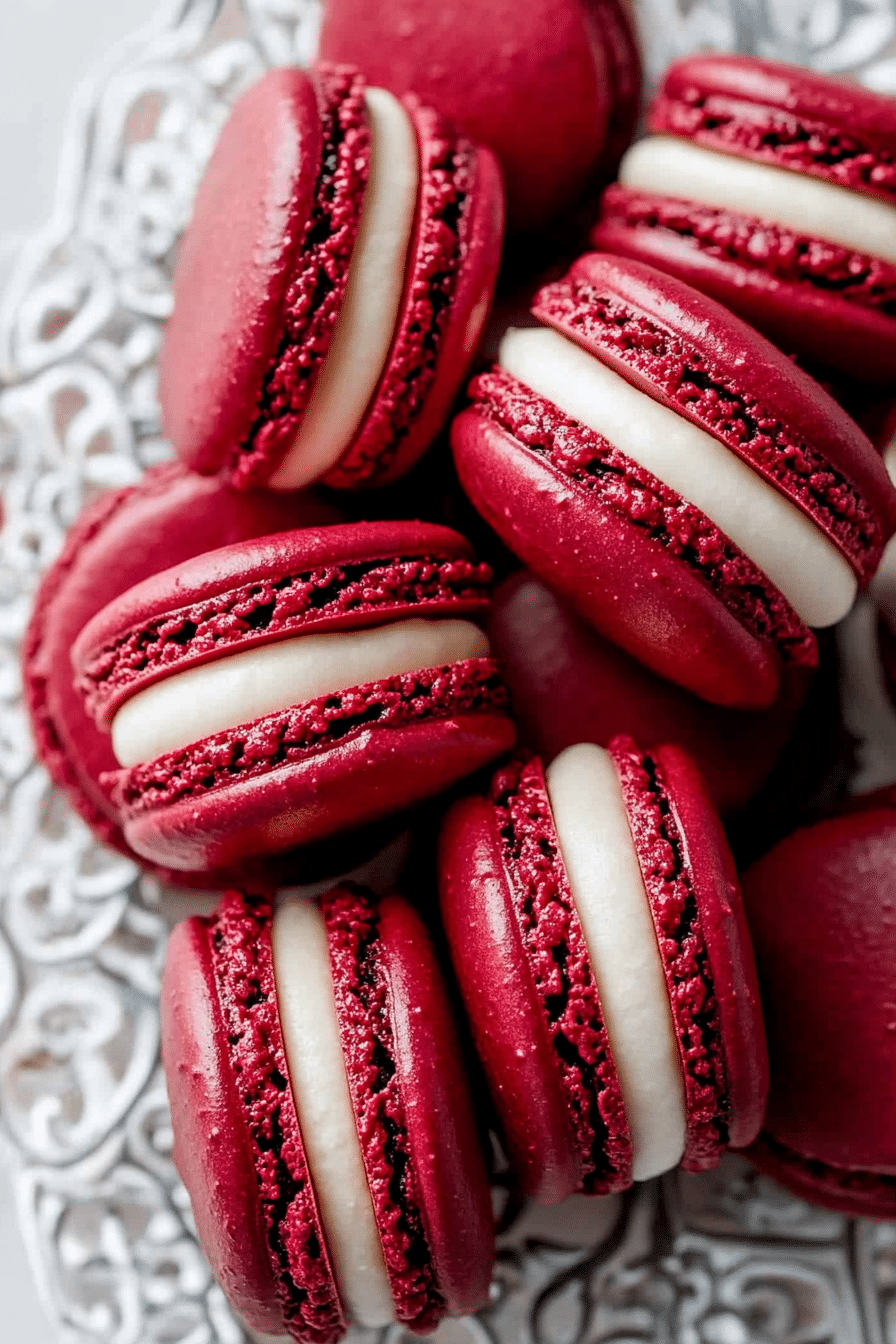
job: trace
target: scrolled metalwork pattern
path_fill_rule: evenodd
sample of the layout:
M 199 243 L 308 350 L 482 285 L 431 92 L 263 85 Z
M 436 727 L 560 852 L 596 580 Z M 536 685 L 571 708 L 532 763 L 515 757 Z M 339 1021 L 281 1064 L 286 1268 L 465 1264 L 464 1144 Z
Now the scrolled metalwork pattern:
M 20 1218 L 43 1298 L 66 1344 L 240 1344 L 243 1338 L 196 1244 L 188 1201 L 171 1162 L 170 1122 L 158 1058 L 157 994 L 170 905 L 157 883 L 99 847 L 58 796 L 34 758 L 20 697 L 18 650 L 35 587 L 81 507 L 100 489 L 136 480 L 143 468 L 167 455 L 156 400 L 156 360 L 162 323 L 170 308 L 170 265 L 205 160 L 233 98 L 268 64 L 311 60 L 321 15 L 318 0 L 171 0 L 151 27 L 120 50 L 103 75 L 79 94 L 68 133 L 54 219 L 23 253 L 0 312 L 0 474 L 5 520 L 0 536 L 0 1097 L 3 1134 L 12 1153 Z M 702 1344 L 896 1344 L 896 1228 L 814 1211 L 730 1156 L 716 1172 L 700 1178 L 675 1175 L 619 1199 L 507 1211 L 490 1306 L 478 1318 L 443 1326 L 443 1344 L 632 1344 L 636 1341 Z M 875 87 L 896 92 L 896 4 L 891 0 L 640 0 L 637 14 L 651 81 L 675 55 L 709 46 L 768 54 L 856 76 Z M 382 1344 L 404 1344 L 397 1327 L 383 1334 Z

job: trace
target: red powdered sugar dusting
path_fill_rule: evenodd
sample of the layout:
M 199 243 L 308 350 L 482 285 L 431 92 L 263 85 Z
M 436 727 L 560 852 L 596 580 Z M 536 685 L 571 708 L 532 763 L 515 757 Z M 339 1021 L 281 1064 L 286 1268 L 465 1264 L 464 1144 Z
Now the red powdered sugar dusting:
M 342 885 L 322 900 L 343 1051 L 364 1163 L 398 1320 L 418 1332 L 433 1329 L 446 1309 L 438 1287 L 422 1217 L 413 1156 L 409 1141 L 404 1107 L 395 1064 L 388 986 L 380 960 L 379 925 L 375 905 L 361 892 Z
M 285 1322 L 293 1338 L 315 1344 L 333 1344 L 345 1334 L 346 1319 L 339 1299 L 310 1178 L 290 1085 L 277 1005 L 271 945 L 272 908 L 268 897 L 230 892 L 207 927 L 222 1015 L 227 1029 L 231 1063 L 250 1138 L 274 1277 L 278 1285 Z
M 764 407 L 758 397 L 740 387 L 738 373 L 715 365 L 706 354 L 645 314 L 632 309 L 613 294 L 573 276 L 543 287 L 532 310 L 538 318 L 610 353 L 630 367 L 702 427 L 752 465 L 788 497 L 830 537 L 864 579 L 870 578 L 877 566 L 883 545 L 882 525 L 859 490 L 814 447 Z
M 236 587 L 206 600 L 178 607 L 123 633 L 119 638 L 91 653 L 79 677 L 78 686 L 84 696 L 87 712 L 100 719 L 110 701 L 119 701 L 124 691 L 131 695 L 144 682 L 164 671 L 176 674 L 182 664 L 237 649 L 252 632 L 265 631 L 272 641 L 351 614 L 381 613 L 383 621 L 410 613 L 426 617 L 427 608 L 437 607 L 443 616 L 445 603 L 486 604 L 491 572 L 488 566 L 461 558 L 399 557 L 394 559 L 357 561 L 294 574 L 279 574 Z
M 687 845 L 658 764 L 652 755 L 641 753 L 630 738 L 619 737 L 608 747 L 621 783 L 624 801 L 656 932 L 669 993 L 684 1082 L 687 1128 L 685 1150 L 681 1165 L 687 1171 L 701 1171 L 715 1166 L 727 1145 L 729 1102 L 718 1008 L 699 907 L 690 875 Z
M 316 67 L 313 76 L 320 109 L 323 148 L 314 205 L 298 255 L 299 270 L 289 286 L 284 300 L 283 331 L 273 364 L 261 388 L 256 418 L 244 442 L 233 449 L 228 466 L 233 483 L 243 488 L 264 483 L 292 445 L 331 342 L 345 292 L 350 261 L 359 228 L 370 163 L 370 134 L 365 107 L 363 78 L 350 68 L 323 64 Z
M 541 763 L 537 759 L 509 764 L 494 776 L 490 796 L 506 855 L 505 871 L 530 968 L 543 1005 L 546 1024 L 552 1041 L 581 1166 L 581 1191 L 590 1194 L 605 1194 L 625 1189 L 631 1184 L 632 1144 L 618 1079 L 584 937 L 559 848 Z
M 425 402 L 433 382 L 466 247 L 466 230 L 475 170 L 476 149 L 469 140 L 457 136 L 439 114 L 410 98 L 404 100 L 416 126 L 421 156 L 421 179 L 416 234 L 410 250 L 406 286 L 397 330 L 382 379 L 359 432 L 326 479 L 328 483 L 341 486 L 371 484 L 387 473 Z
M 606 190 L 602 199 L 601 221 L 652 232 L 666 232 L 689 242 L 708 255 L 766 273 L 783 282 L 805 284 L 860 306 L 896 317 L 896 266 L 887 261 L 751 216 L 680 199 L 644 193 L 615 184 Z
M 640 529 L 691 568 L 744 627 L 762 640 L 774 644 L 783 662 L 810 667 L 817 665 L 817 644 L 814 636 L 762 571 L 699 510 L 591 429 L 563 413 L 558 407 L 497 367 L 474 381 L 469 391 L 476 409 L 491 419 L 516 440 L 523 449 L 541 455 L 579 489 L 598 493 L 603 504 Z
M 840 186 L 896 199 L 896 153 L 877 142 L 864 144 L 851 127 L 836 126 L 818 119 L 718 92 L 703 92 L 692 83 L 674 97 L 661 91 L 650 110 L 649 125 L 655 131 L 691 138 L 705 146 L 828 180 Z
M 217 787 L 259 777 L 322 752 L 369 729 L 397 729 L 422 720 L 434 721 L 481 710 L 506 709 L 507 695 L 494 660 L 482 658 L 407 673 L 343 690 L 258 718 L 251 723 L 219 733 L 111 776 L 115 803 L 133 817 L 190 797 L 201 797 Z

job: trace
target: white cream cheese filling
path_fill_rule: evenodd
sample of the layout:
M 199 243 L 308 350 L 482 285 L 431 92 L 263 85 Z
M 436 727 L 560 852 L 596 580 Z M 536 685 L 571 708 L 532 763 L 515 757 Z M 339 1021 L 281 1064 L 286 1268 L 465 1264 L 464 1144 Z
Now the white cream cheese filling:
M 595 745 L 580 744 L 563 751 L 547 770 L 547 784 L 559 844 L 598 990 L 633 1143 L 633 1172 L 635 1180 L 646 1180 L 676 1166 L 684 1153 L 686 1134 L 684 1087 L 670 1004 L 654 926 L 616 770 L 608 753 Z
M 806 624 L 818 628 L 836 623 L 850 610 L 857 591 L 856 575 L 842 553 L 796 506 L 712 435 L 628 383 L 625 379 L 564 336 L 548 328 L 510 329 L 501 342 L 499 362 L 508 372 L 570 416 L 607 438 L 612 444 L 704 512 L 776 585 Z
M 309 1168 L 316 1194 L 339 1293 L 352 1321 L 364 1327 L 381 1327 L 394 1321 L 394 1305 L 363 1162 L 342 1051 L 323 915 L 315 902 L 293 896 L 277 905 L 272 928 L 273 960 L 279 1012 L 290 1082 Z
M 619 182 L 627 187 L 746 214 L 825 241 L 896 263 L 896 208 L 883 201 L 817 177 L 715 151 L 676 137 L 655 135 L 638 142 L 628 150 L 620 165 Z
M 478 627 L 464 620 L 428 620 L 416 618 L 369 629 L 305 635 L 255 647 L 174 674 L 140 691 L 124 703 L 115 716 L 111 728 L 113 750 L 121 766 L 130 767 L 257 718 L 321 696 L 388 677 L 489 655 L 488 639 Z
M 343 303 L 328 351 L 293 446 L 268 482 L 275 489 L 298 489 L 316 480 L 334 465 L 358 429 L 385 367 L 397 323 L 419 194 L 420 166 L 416 133 L 408 113 L 398 99 L 384 89 L 369 88 L 365 96 L 371 132 L 370 171 L 356 243 L 352 255 Z

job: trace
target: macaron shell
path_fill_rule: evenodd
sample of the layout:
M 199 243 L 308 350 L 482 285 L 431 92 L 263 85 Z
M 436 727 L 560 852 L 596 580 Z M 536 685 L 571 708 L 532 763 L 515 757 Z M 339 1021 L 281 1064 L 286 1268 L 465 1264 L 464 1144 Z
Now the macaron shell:
M 161 678 L 238 650 L 323 628 L 329 631 L 362 628 L 413 615 L 475 617 L 486 613 L 489 569 L 475 562 L 468 542 L 447 528 L 412 522 L 386 522 L 304 529 L 258 538 L 206 553 L 182 565 L 159 573 L 129 590 L 92 620 L 77 640 L 71 656 L 86 703 L 101 725 L 108 726 L 123 701 Z
M 410 95 L 404 100 L 417 130 L 422 162 L 421 198 L 415 235 L 410 251 L 404 297 L 388 362 L 358 435 L 326 478 L 326 483 L 341 488 L 387 484 L 405 474 L 423 454 L 444 425 L 476 349 L 487 316 L 500 264 L 504 224 L 504 195 L 499 165 L 491 152 L 464 139 L 431 110 Z
M 174 283 L 174 313 L 168 324 L 160 361 L 160 390 L 165 428 L 184 460 L 196 470 L 214 474 L 248 433 L 255 418 L 264 379 L 277 352 L 284 305 L 313 208 L 322 147 L 321 123 L 316 90 L 306 74 L 294 68 L 269 71 L 237 102 L 219 140 L 197 194 L 192 222 L 182 242 Z
M 781 348 L 836 367 L 863 382 L 892 382 L 896 374 L 896 269 L 888 263 L 806 235 L 801 236 L 762 219 L 615 186 L 603 194 L 600 219 L 590 235 L 593 247 L 651 265 L 698 289 L 742 317 Z
M 680 833 L 686 838 L 686 856 L 711 972 L 712 993 L 718 1013 L 728 1107 L 726 1117 L 729 1147 L 742 1149 L 754 1140 L 763 1121 L 768 1093 L 769 1067 L 755 962 L 734 863 L 724 832 L 701 775 L 686 752 L 677 747 L 665 745 L 655 753 Z
M 226 1047 L 226 1028 L 221 1015 L 205 923 L 194 917 L 176 926 L 169 941 L 160 997 L 162 1045 L 174 1137 L 174 1161 L 189 1194 L 199 1239 L 216 1277 L 236 1310 L 251 1328 L 281 1335 L 284 1325 L 257 1196 L 257 1180 L 252 1151 Z
M 465 1315 L 483 1307 L 488 1300 L 494 1251 L 494 1221 L 488 1182 L 457 1033 L 432 943 L 418 915 L 407 902 L 388 896 L 378 907 L 383 970 L 387 985 L 395 1060 L 421 1212 L 438 1287 L 449 1315 Z
M 310 844 L 383 818 L 431 797 L 512 747 L 517 733 L 506 709 L 506 694 L 491 660 L 480 659 L 404 675 L 325 697 L 220 734 L 115 776 L 127 842 L 141 855 L 178 870 L 198 871 Z
M 576 1147 L 557 1059 L 540 997 L 532 977 L 504 867 L 504 849 L 494 819 L 494 807 L 483 797 L 460 800 L 449 812 L 442 826 L 439 860 L 441 915 L 477 1050 L 485 1068 L 494 1104 L 502 1121 L 502 1138 L 525 1193 L 542 1202 L 555 1204 L 579 1188 L 582 1161 Z
M 610 93 L 610 109 L 607 133 L 597 172 L 605 180 L 614 176 L 621 157 L 633 138 L 640 114 L 640 100 L 643 70 L 638 42 L 625 0 L 587 0 L 584 7 L 587 21 L 593 26 L 593 44 L 603 47 Z
M 769 1176 L 799 1198 L 854 1218 L 870 1218 L 892 1220 L 896 1217 L 896 1179 L 861 1171 L 849 1171 L 806 1159 L 763 1132 L 745 1154 L 763 1174 Z
M 160 568 L 186 560 L 213 547 L 304 524 L 317 526 L 339 520 L 338 511 L 312 495 L 289 493 L 278 497 L 254 492 L 234 492 L 171 463 L 151 469 L 139 485 L 108 493 L 86 508 L 69 532 L 63 551 L 41 583 L 22 648 L 23 689 L 40 758 L 71 804 L 104 843 L 134 859 L 122 834 L 109 790 L 100 783 L 101 774 L 118 769 L 108 735 L 96 728 L 72 682 L 69 651 L 82 628 L 104 606 Z
M 769 342 L 718 303 L 672 277 L 632 260 L 592 252 L 578 259 L 565 279 L 543 288 L 531 309 L 537 318 L 570 338 L 640 389 L 714 435 L 806 513 L 846 556 L 861 579 L 868 581 L 877 566 L 883 545 L 896 528 L 896 495 L 877 452 L 847 414 L 824 391 Z
M 840 79 L 834 79 L 805 68 L 730 54 L 701 54 L 678 61 L 669 68 L 648 116 L 651 129 L 683 136 L 706 146 L 816 176 L 892 201 L 896 200 L 896 156 L 893 145 L 896 134 L 896 115 L 892 98 Z
M 500 585 L 493 596 L 489 635 L 525 745 L 537 751 L 547 766 L 564 748 L 583 741 L 605 746 L 619 733 L 628 733 L 647 748 L 674 741 L 689 751 L 702 772 L 714 804 L 724 814 L 735 814 L 750 801 L 772 770 L 780 752 L 791 735 L 812 674 L 803 668 L 785 668 L 779 697 L 767 712 L 749 713 L 713 707 L 655 675 L 588 626 L 532 572 L 522 570 Z
M 492 149 L 500 160 L 507 188 L 510 226 L 518 232 L 538 230 L 580 194 L 595 169 L 605 141 L 610 107 L 604 46 L 594 38 L 600 27 L 604 0 L 533 0 L 522 6 L 510 0 L 493 0 L 485 21 L 482 9 L 454 0 L 422 9 L 419 0 L 386 0 L 374 6 L 351 0 L 331 0 L 325 11 L 319 51 L 326 60 L 351 61 L 363 68 L 369 81 L 402 96 L 410 92 L 458 123 L 472 139 Z
M 766 1128 L 772 1139 L 805 1159 L 844 1169 L 896 1176 L 896 1135 L 892 1123 L 896 1097 L 896 1033 L 893 1029 L 893 966 L 896 959 L 896 866 L 896 808 L 877 797 L 844 813 L 794 833 L 748 870 L 743 879 L 744 898 L 757 956 L 771 1061 L 771 1082 Z
M 452 446 L 462 486 L 480 513 L 513 552 L 574 605 L 586 620 L 652 670 L 713 703 L 751 709 L 768 707 L 779 695 L 782 651 L 799 664 L 812 666 L 816 656 L 813 638 L 765 577 L 701 514 L 617 452 L 612 460 L 620 467 L 595 487 L 589 477 L 570 479 L 577 461 L 606 456 L 607 442 L 518 385 L 503 387 L 490 376 L 471 389 L 478 403 L 454 420 Z M 680 538 L 687 532 L 700 539 L 687 552 L 709 561 L 701 570 L 682 560 Z M 730 579 L 738 570 L 751 578 L 737 589 Z M 669 534 L 669 546 L 653 534 L 657 524 Z M 555 450 L 570 467 L 564 472 L 554 465 Z M 724 601 L 732 592 L 740 607 L 732 612 Z

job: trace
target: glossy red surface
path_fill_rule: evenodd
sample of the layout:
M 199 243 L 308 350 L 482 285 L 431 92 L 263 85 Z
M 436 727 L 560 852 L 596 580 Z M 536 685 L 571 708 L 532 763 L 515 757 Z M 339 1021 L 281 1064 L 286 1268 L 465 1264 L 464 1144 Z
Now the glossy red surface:
M 236 492 L 172 464 L 152 469 L 140 485 L 105 494 L 84 512 L 70 531 L 63 551 L 41 583 L 23 646 L 23 689 L 40 758 L 75 808 L 103 842 L 135 858 L 124 839 L 109 789 L 101 784 L 100 775 L 117 767 L 108 736 L 95 727 L 74 687 L 69 653 L 80 631 L 96 613 L 132 586 L 161 570 L 216 547 L 296 526 L 320 526 L 340 520 L 337 510 L 308 494 Z
M 473 138 L 496 152 L 507 184 L 510 225 L 519 232 L 540 228 L 573 202 L 599 168 L 610 136 L 610 154 L 619 153 L 620 123 L 609 129 L 613 95 L 623 103 L 622 128 L 628 124 L 639 74 L 632 55 L 633 40 L 621 41 L 617 31 L 629 21 L 616 5 L 608 14 L 606 0 L 531 0 L 522 6 L 513 0 L 490 0 L 487 10 L 454 0 L 434 6 L 423 17 L 419 0 L 383 0 L 375 6 L 351 0 L 330 0 L 325 10 L 320 50 L 325 59 L 358 63 L 370 81 L 402 94 L 413 92 L 460 124 Z
M 896 1104 L 896 1037 L 892 970 L 896 961 L 896 806 L 892 795 L 880 795 L 788 837 L 743 876 L 744 901 L 755 947 L 769 1042 L 771 1081 L 766 1127 L 772 1139 L 803 1159 L 850 1170 L 896 1176 L 896 1130 L 891 1122 Z M 824 1182 L 819 1182 L 819 1199 L 824 1195 Z
M 628 733 L 647 747 L 675 741 L 692 755 L 705 779 L 713 801 L 723 814 L 735 814 L 752 798 L 771 771 L 794 726 L 811 675 L 800 669 L 786 669 L 779 698 L 768 711 L 750 713 L 713 707 L 654 674 L 596 632 L 533 573 L 521 570 L 499 586 L 494 595 L 489 630 L 493 651 L 507 685 L 523 742 L 540 754 L 547 764 L 566 747 L 583 740 L 605 746 L 619 733 Z

